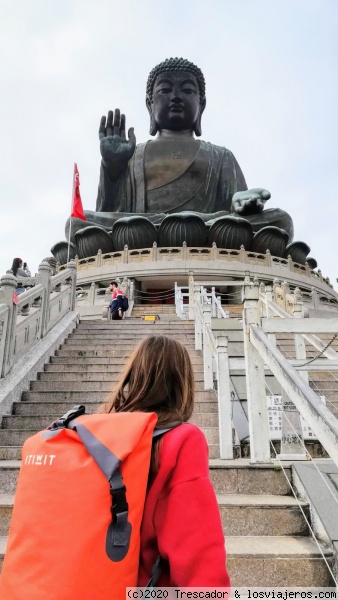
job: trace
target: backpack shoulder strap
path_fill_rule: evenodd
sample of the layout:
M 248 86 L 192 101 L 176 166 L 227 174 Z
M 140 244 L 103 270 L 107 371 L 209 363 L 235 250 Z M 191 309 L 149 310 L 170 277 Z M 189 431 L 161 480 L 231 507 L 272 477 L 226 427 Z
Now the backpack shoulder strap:
M 166 427 L 160 428 L 155 428 L 153 432 L 153 439 L 160 436 L 177 427 L 183 423 L 179 421 L 171 423 L 169 423 Z

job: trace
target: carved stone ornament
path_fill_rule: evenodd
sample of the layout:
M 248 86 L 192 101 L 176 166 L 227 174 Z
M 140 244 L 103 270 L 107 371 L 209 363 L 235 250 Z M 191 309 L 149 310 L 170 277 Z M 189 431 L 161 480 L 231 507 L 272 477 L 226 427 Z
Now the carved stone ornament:
M 156 228 L 147 218 L 139 216 L 132 216 L 123 218 L 122 218 L 115 222 L 112 229 L 112 237 L 114 245 L 114 249 L 117 251 L 122 251 L 127 244 L 129 249 L 135 249 L 148 248 L 153 246 L 153 243 L 158 241 L 158 236 Z
M 215 242 L 218 248 L 231 249 L 240 249 L 242 244 L 246 250 L 250 250 L 253 237 L 253 232 L 251 224 L 244 218 L 233 216 L 225 216 L 214 220 L 210 228 L 208 237 L 209 245 L 211 245 Z
M 289 237 L 288 233 L 284 230 L 277 227 L 272 226 L 268 226 L 263 228 L 254 234 L 251 250 L 257 253 L 263 253 L 265 254 L 268 249 L 272 255 L 278 257 L 283 257 L 285 252 Z
M 64 241 L 60 241 L 52 246 L 50 250 L 58 263 L 62 265 L 66 264 L 68 255 L 68 242 Z M 78 253 L 78 250 L 75 244 L 71 243 L 69 245 L 69 258 L 73 260 Z
M 182 212 L 169 215 L 162 221 L 159 232 L 159 245 L 162 247 L 173 247 L 182 246 L 185 241 L 188 247 L 203 247 L 207 245 L 208 230 L 202 219 L 196 214 L 189 212 Z
M 91 226 L 78 231 L 75 235 L 76 245 L 78 249 L 78 254 L 79 258 L 84 258 L 96 255 L 99 249 L 103 253 L 107 253 L 113 251 L 113 242 L 111 237 L 104 228 L 96 226 Z
M 311 270 L 313 270 L 317 268 L 318 264 L 316 259 L 311 257 L 307 257 L 306 260 Z
M 305 265 L 307 256 L 311 250 L 309 246 L 305 242 L 299 241 L 295 241 L 287 246 L 284 256 L 286 259 L 290 255 L 293 261 L 300 264 Z

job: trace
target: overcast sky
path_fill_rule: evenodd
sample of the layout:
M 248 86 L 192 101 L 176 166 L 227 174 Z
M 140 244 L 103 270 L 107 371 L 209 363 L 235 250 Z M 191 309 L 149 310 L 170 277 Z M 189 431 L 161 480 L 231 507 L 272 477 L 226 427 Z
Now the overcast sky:
M 338 86 L 338 2 L 334 0 L 174 0 L 167 2 L 161 0 L 67 0 L 2 0 L 0 4 L 1 140 L 0 180 L 0 275 L 4 274 L 16 255 L 24 259 L 34 273 L 43 257 L 50 255 L 50 246 L 64 238 L 64 224 L 70 212 L 73 162 L 78 164 L 84 208 L 95 209 L 100 159 L 97 131 L 101 115 L 118 106 L 127 114 L 127 126 L 134 126 L 138 143 L 148 139 L 149 122 L 144 100 L 146 79 L 151 68 L 171 55 L 187 58 L 202 68 L 206 79 L 207 106 L 202 123 L 203 139 L 229 148 L 240 163 L 249 187 L 266 187 L 273 195 L 267 207 L 279 206 L 290 213 L 295 222 L 295 239 L 307 242 L 322 271 L 334 282 L 338 276 L 337 142 Z

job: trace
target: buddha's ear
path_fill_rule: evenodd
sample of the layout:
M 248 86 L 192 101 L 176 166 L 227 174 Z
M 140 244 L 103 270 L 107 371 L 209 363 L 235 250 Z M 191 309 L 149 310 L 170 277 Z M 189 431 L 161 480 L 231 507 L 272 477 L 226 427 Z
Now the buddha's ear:
M 150 128 L 149 132 L 151 136 L 155 136 L 158 130 L 157 125 L 154 118 L 153 113 L 152 107 L 152 103 L 149 97 L 147 95 L 146 98 L 146 104 L 150 117 Z
M 201 121 L 202 115 L 205 109 L 206 105 L 206 98 L 204 98 L 201 103 L 200 108 L 199 114 L 194 126 L 194 131 L 196 136 L 199 137 L 202 135 Z

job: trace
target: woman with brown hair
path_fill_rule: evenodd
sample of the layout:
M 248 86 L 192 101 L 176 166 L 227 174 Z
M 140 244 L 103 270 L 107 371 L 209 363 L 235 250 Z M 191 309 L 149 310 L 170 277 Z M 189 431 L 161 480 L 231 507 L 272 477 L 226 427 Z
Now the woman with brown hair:
M 160 556 L 160 575 L 155 585 L 189 587 L 221 586 L 230 587 L 230 582 L 226 567 L 226 557 L 222 527 L 216 496 L 209 478 L 208 449 L 204 434 L 194 425 L 186 422 L 192 417 L 194 405 L 194 378 L 192 365 L 188 352 L 184 346 L 174 339 L 159 335 L 145 338 L 134 351 L 109 401 L 102 407 L 101 412 L 119 412 L 132 411 L 155 412 L 158 417 L 157 429 L 171 428 L 165 435 L 154 439 L 149 479 L 141 532 L 141 542 L 138 586 L 147 586 L 155 562 Z

